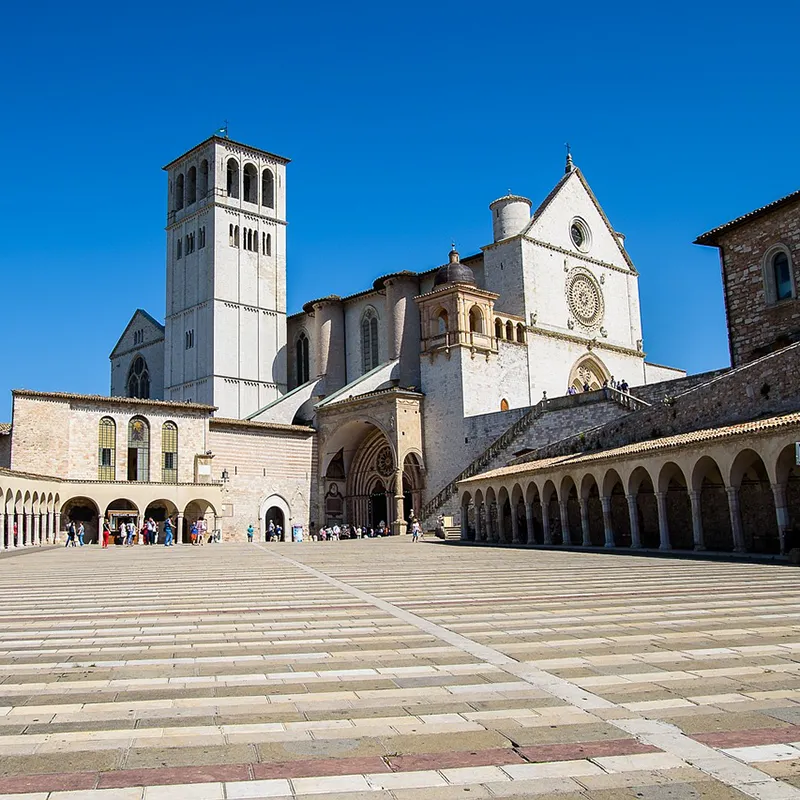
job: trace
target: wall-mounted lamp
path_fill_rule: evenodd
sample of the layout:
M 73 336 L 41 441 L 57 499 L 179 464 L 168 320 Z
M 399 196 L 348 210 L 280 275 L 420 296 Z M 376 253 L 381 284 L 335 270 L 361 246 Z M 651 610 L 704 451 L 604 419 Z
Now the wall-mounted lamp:
M 221 476 L 223 483 L 227 483 L 229 480 L 229 474 L 227 470 L 228 469 L 223 469 Z

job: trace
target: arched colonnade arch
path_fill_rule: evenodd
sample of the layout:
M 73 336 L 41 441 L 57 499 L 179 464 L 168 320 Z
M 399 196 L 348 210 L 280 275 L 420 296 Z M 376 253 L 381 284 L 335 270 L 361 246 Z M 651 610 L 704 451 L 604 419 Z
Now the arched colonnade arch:
M 222 505 L 219 487 L 210 485 L 201 492 L 195 487 L 179 487 L 165 496 L 164 486 L 158 484 L 86 483 L 55 480 L 22 475 L 3 470 L 0 474 L 0 550 L 24 548 L 64 542 L 64 533 L 69 519 L 85 524 L 85 544 L 99 543 L 104 521 L 108 521 L 114 530 L 121 520 L 134 522 L 139 530 L 149 515 L 161 523 L 169 515 L 177 525 L 176 542 L 188 543 L 190 524 L 197 520 L 204 520 L 209 532 L 217 527 L 217 517 Z
M 591 455 L 572 456 L 506 467 L 459 483 L 462 540 L 505 544 L 585 546 L 778 554 L 800 546 L 800 468 L 795 463 L 795 442 L 800 436 L 799 429 L 739 437 L 716 431 L 697 432 L 704 441 L 693 442 L 694 433 Z

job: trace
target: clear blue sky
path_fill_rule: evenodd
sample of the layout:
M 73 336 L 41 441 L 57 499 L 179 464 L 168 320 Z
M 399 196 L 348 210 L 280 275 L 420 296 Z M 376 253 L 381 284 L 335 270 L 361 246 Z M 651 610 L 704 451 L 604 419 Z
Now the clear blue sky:
M 745 15 L 729 2 L 505 3 L 426 2 L 294 3 L 57 3 L 52 1 L 7 7 L 0 61 L 0 142 L 4 153 L 0 253 L 3 286 L 0 391 L 0 422 L 9 419 L 11 387 L 108 393 L 108 354 L 136 306 L 163 319 L 166 177 L 160 167 L 229 121 L 231 137 L 289 157 L 289 311 L 313 296 L 358 291 L 379 275 L 398 269 L 422 270 L 444 261 L 452 237 L 463 254 L 474 252 L 492 238 L 488 203 L 510 188 L 539 202 L 562 174 L 565 140 L 616 228 L 623 231 L 640 276 L 641 305 L 648 359 L 697 372 L 729 363 L 717 253 L 691 244 L 696 234 L 798 188 L 798 65 L 790 34 L 800 22 L 797 2 L 747 4 Z

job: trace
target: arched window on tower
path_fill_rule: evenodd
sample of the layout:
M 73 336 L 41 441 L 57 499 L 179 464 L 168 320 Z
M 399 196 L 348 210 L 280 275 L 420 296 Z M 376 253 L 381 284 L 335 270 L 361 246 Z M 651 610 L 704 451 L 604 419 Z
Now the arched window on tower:
M 233 198 L 239 198 L 239 168 L 238 163 L 235 159 L 230 158 L 227 163 L 227 169 L 226 173 L 227 183 L 227 196 Z
M 115 481 L 115 466 L 116 460 L 115 456 L 116 444 L 116 425 L 113 419 L 109 417 L 102 417 L 99 423 L 98 448 L 98 479 L 102 481 Z
M 262 205 L 269 208 L 274 208 L 274 176 L 270 169 L 264 169 L 262 175 Z
M 516 327 L 516 339 L 518 343 L 525 343 L 525 331 L 524 327 L 522 323 L 518 323 Z
M 513 323 L 509 320 L 506 324 L 506 336 L 505 338 L 509 341 L 514 341 L 514 327 Z
M 476 333 L 483 333 L 483 315 L 479 307 L 476 305 L 470 309 L 469 318 L 470 331 Z
M 187 176 L 187 201 L 186 199 L 187 204 L 192 204 L 196 202 L 197 196 L 197 172 L 196 167 L 192 166 L 188 171 Z
M 301 331 L 297 339 L 295 347 L 296 349 L 296 369 L 297 385 L 299 386 L 309 381 L 309 341 L 305 332 Z
M 442 335 L 446 334 L 448 330 L 448 315 L 446 310 L 442 309 L 437 316 L 437 334 Z
M 162 425 L 162 483 L 178 483 L 178 433 L 177 426 L 174 422 L 168 421 Z
M 244 201 L 258 204 L 258 184 L 257 179 L 258 173 L 256 168 L 253 164 L 249 163 L 244 166 L 243 175 L 243 197 Z
M 369 307 L 363 315 L 361 325 L 362 373 L 366 373 L 378 366 L 379 360 L 378 333 L 378 321 L 377 314 L 374 308 Z
M 237 224 L 234 228 L 234 246 L 238 248 L 240 245 L 240 229 Z
M 145 419 L 137 416 L 130 420 L 128 428 L 128 460 L 127 479 L 130 481 L 145 482 L 149 481 L 149 425 Z
M 503 326 L 502 322 L 499 318 L 495 320 L 495 336 L 498 340 L 503 338 Z
M 178 210 L 183 209 L 184 205 L 184 176 L 181 172 L 176 178 L 175 189 L 175 209 Z
M 208 192 L 209 168 L 208 160 L 204 159 L 201 163 L 199 177 L 199 183 L 198 190 L 200 199 L 204 198 Z
M 149 373 L 146 362 L 141 355 L 137 355 L 132 362 L 129 372 L 127 383 L 127 389 L 128 397 L 132 398 L 149 399 L 150 393 L 150 382 Z

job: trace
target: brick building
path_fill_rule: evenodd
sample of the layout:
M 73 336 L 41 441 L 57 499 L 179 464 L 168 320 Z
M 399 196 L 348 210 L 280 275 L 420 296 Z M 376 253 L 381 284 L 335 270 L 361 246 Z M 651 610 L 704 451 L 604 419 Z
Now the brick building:
M 697 238 L 696 244 L 719 247 L 731 359 L 734 367 L 800 340 L 800 305 L 797 293 L 800 252 L 800 190 L 715 228 Z

